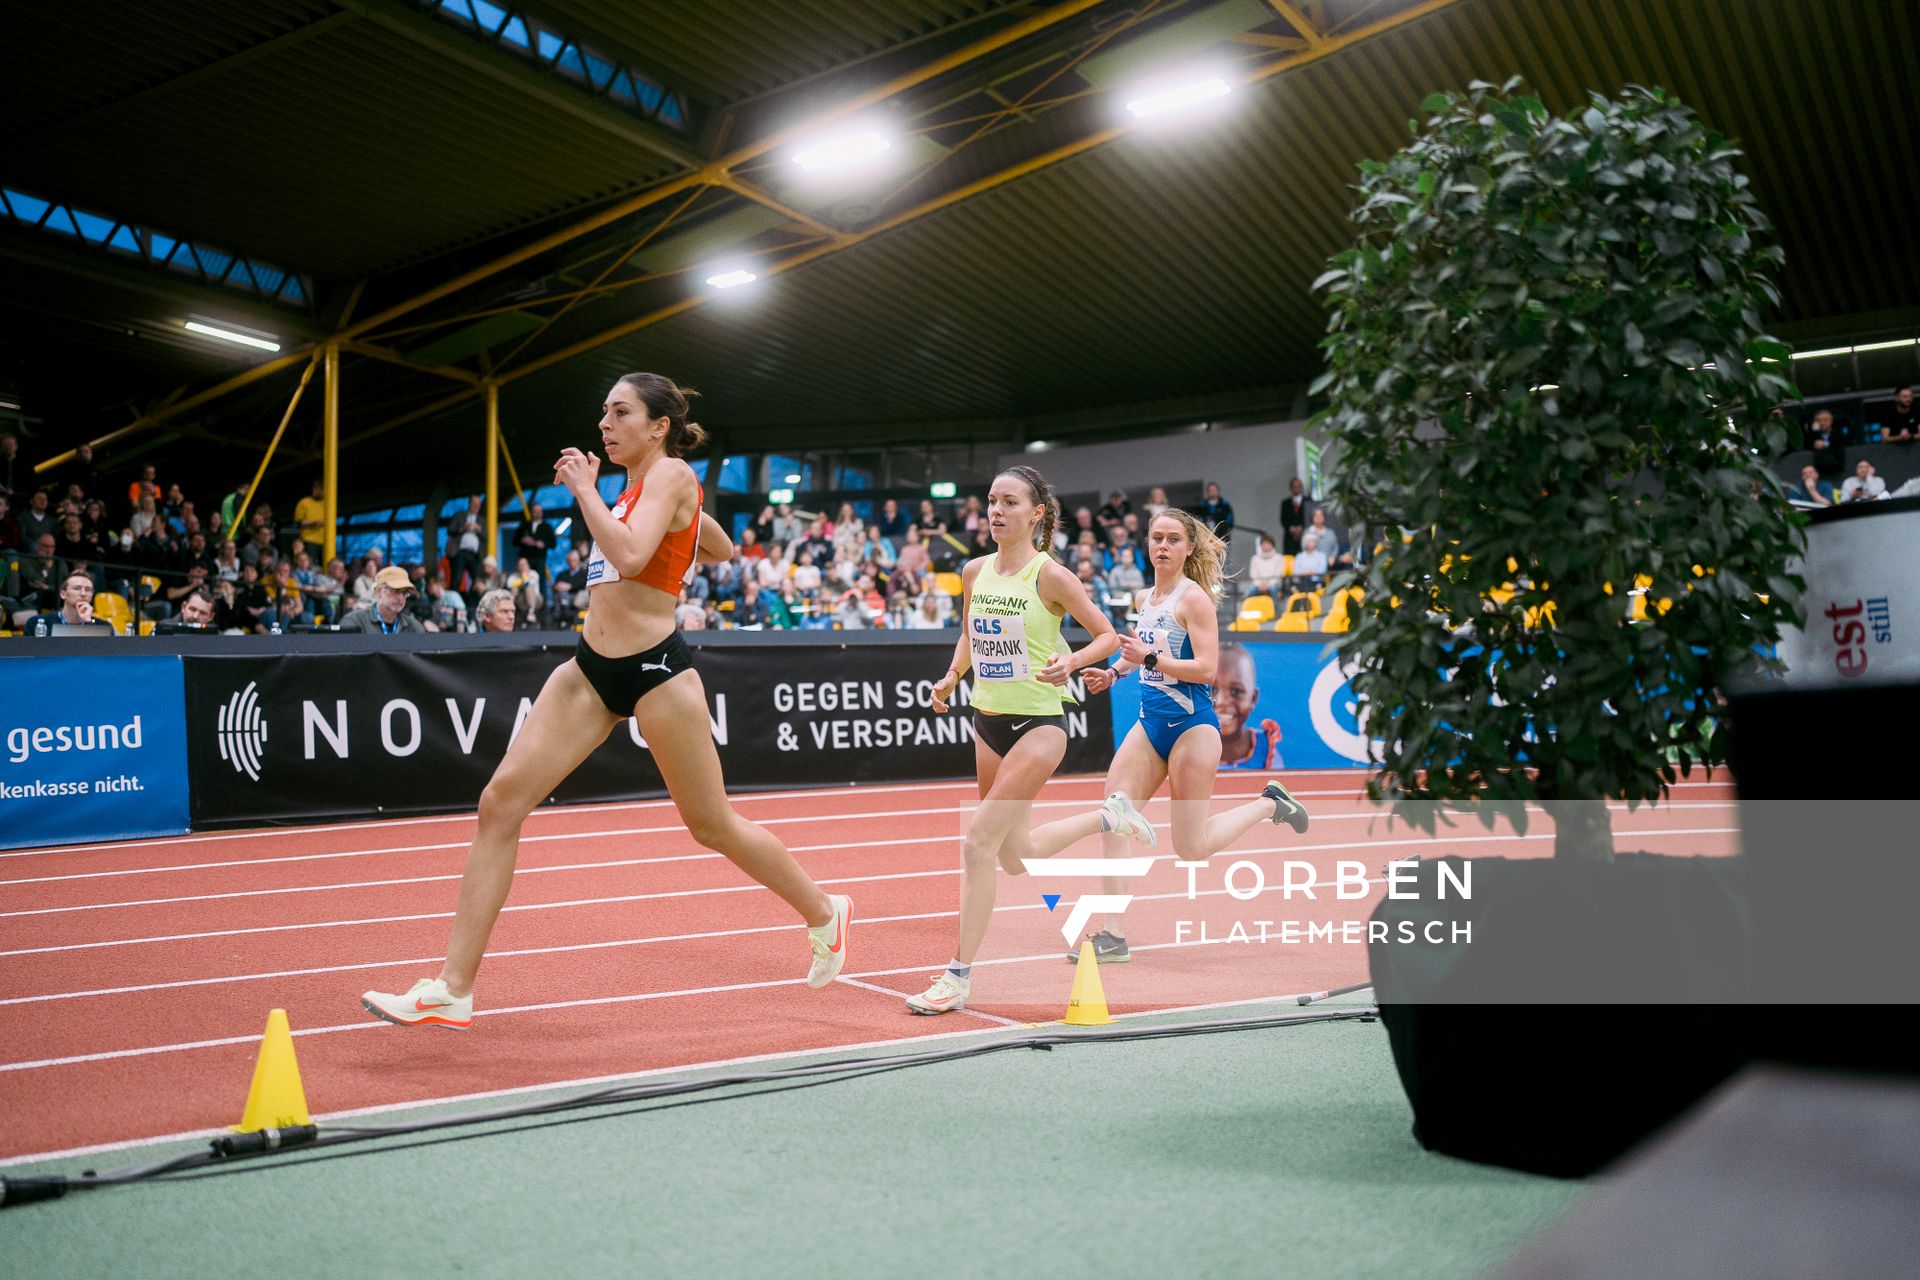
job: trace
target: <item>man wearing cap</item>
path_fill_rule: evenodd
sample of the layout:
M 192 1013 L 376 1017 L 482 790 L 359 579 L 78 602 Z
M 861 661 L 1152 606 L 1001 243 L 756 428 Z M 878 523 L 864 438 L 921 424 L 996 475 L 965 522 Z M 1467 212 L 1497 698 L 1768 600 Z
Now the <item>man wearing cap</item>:
M 406 608 L 414 588 L 406 570 L 398 566 L 390 566 L 380 570 L 374 577 L 373 604 L 348 613 L 339 623 L 339 631 L 384 634 L 389 635 L 397 633 L 424 634 L 424 626 Z

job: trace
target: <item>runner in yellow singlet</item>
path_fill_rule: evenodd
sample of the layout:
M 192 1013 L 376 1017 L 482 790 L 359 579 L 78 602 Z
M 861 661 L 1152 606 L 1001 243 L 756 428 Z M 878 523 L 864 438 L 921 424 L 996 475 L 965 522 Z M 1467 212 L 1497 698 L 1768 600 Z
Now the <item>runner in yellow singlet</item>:
M 986 512 L 997 551 L 967 563 L 960 633 L 952 664 L 933 691 L 933 707 L 945 714 L 962 674 L 972 669 L 976 770 L 982 802 L 971 819 L 964 839 L 960 917 L 954 959 L 925 992 L 907 999 L 911 1011 L 935 1015 L 964 1007 L 970 995 L 970 967 L 990 924 L 996 893 L 996 865 L 1021 874 L 1023 858 L 1044 857 L 1110 823 L 1102 810 L 1028 833 L 1032 802 L 1063 759 L 1067 743 L 1062 714 L 1071 673 L 1102 662 L 1120 647 L 1112 626 L 1075 575 L 1048 554 L 1057 520 L 1057 505 L 1049 484 L 1033 468 L 1018 466 L 999 474 L 991 485 Z M 1060 634 L 1061 618 L 1069 612 L 1092 636 L 1078 651 L 1068 648 Z M 1138 818 L 1123 806 L 1128 822 Z

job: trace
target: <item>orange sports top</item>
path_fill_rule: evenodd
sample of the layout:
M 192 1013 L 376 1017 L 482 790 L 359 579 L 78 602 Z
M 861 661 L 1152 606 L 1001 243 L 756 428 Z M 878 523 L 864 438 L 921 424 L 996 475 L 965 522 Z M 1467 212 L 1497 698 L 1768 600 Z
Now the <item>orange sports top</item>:
M 626 576 L 623 580 L 639 582 L 678 597 L 696 557 L 699 535 L 699 510 L 704 504 L 704 488 L 696 481 L 697 506 L 695 520 L 682 530 L 666 532 L 652 558 L 638 573 Z M 596 541 L 592 548 L 587 567 L 587 588 L 616 580 L 615 568 L 607 561 Z M 624 524 L 642 492 L 644 481 L 642 477 L 621 493 L 611 510 L 613 517 Z

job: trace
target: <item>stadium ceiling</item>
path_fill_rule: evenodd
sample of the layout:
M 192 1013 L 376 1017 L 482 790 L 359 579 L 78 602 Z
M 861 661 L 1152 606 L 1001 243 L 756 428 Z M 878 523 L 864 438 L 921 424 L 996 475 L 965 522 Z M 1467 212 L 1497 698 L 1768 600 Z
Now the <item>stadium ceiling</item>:
M 1323 316 L 1307 285 L 1344 240 L 1354 162 L 1394 151 L 1427 92 L 1520 74 L 1556 110 L 1632 82 L 1666 85 L 1748 149 L 1748 170 L 1788 252 L 1782 330 L 1816 334 L 1914 321 L 1920 274 L 1909 225 L 1918 200 L 1914 6 L 1871 0 L 839 0 L 197 0 L 156 6 L 9 5 L 0 20 L 0 95 L 9 142 L 0 152 L 0 401 L 20 404 L 42 454 L 90 438 L 121 461 L 154 448 L 223 477 L 257 462 L 314 353 L 337 343 L 345 486 L 384 489 L 421 465 L 455 483 L 481 471 L 485 384 L 497 384 L 504 434 L 530 480 L 562 444 L 588 442 L 604 390 L 622 371 L 655 368 L 704 390 L 699 414 L 729 449 L 995 438 L 1289 411 L 1315 370 Z M 1235 86 L 1217 117 L 1167 132 L 1131 127 L 1120 109 L 1140 75 L 1201 61 Z M 858 125 L 892 136 L 881 177 L 816 183 L 793 159 L 805 138 Z M 320 395 L 306 395 L 273 469 L 310 469 L 318 455 Z M 272 354 L 187 333 L 187 319 L 274 340 Z M 723 293 L 704 283 L 717 263 L 745 264 L 759 282 Z

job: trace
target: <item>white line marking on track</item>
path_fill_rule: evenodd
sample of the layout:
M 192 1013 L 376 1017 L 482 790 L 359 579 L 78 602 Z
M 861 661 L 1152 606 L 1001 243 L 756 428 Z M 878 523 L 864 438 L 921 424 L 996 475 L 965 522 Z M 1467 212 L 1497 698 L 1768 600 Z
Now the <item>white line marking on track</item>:
M 908 993 L 891 988 L 843 976 L 836 979 L 838 982 L 904 1002 Z M 1019 1021 L 985 1013 L 965 1007 L 951 1011 L 1003 1026 L 1018 1027 L 1026 1025 Z
M 389 829 L 396 827 L 475 822 L 471 811 L 452 814 L 304 826 L 291 826 L 90 844 L 78 844 L 0 851 L 0 860 L 128 849 L 159 849 L 171 846 Z M 956 789 L 976 793 L 977 785 L 972 779 L 869 787 L 829 787 L 770 792 L 744 792 L 729 794 L 733 803 L 831 796 L 855 797 L 888 794 L 937 792 Z M 544 818 L 674 808 L 668 799 L 601 804 L 543 806 L 528 816 L 529 823 Z M 465 847 L 470 839 L 385 850 L 360 850 L 341 855 L 306 855 L 258 861 L 295 860 L 315 856 L 341 856 Z M 1362 786 L 1332 790 L 1291 790 L 1295 796 L 1364 799 Z M 1105 782 L 1099 775 L 1072 775 L 1051 779 L 1046 786 L 1055 790 Z M 1279 773 L 1283 779 L 1303 774 L 1354 775 L 1356 783 L 1364 782 L 1362 771 L 1356 770 L 1289 770 Z M 1674 783 L 1671 790 L 1731 788 L 1731 780 Z M 522 837 L 523 841 L 559 838 L 578 838 L 611 832 L 586 832 Z M 1243 793 L 1216 792 L 1214 800 L 1244 800 L 1258 798 L 1258 791 Z M 1042 801 L 1046 804 L 1080 803 L 1076 801 Z M 210 866 L 246 864 L 246 862 L 204 864 Z M 754 817 L 762 825 L 774 819 Z M 840 816 L 856 818 L 864 815 L 854 813 Z
M 348 920 L 307 922 L 123 939 L 115 939 L 0 950 L 0 958 L 122 946 L 150 944 L 315 929 L 412 922 L 453 917 L 451 910 Z M 1430 848 L 1436 845 L 1472 841 L 1482 843 L 1553 840 L 1553 832 L 1537 832 L 1523 836 L 1476 833 L 1411 840 L 1378 840 L 1305 845 L 1284 845 L 1222 851 L 1216 858 L 1259 854 L 1328 852 L 1358 849 Z M 654 900 L 761 891 L 764 886 L 749 884 L 700 889 L 611 896 L 505 906 L 502 913 L 536 911 Z M 1653 838 L 1679 836 L 1738 834 L 1738 827 L 1615 830 L 1618 837 Z M 959 875 L 957 868 L 889 874 L 821 879 L 818 884 L 857 884 L 866 882 Z M 1159 860 L 1170 860 L 1173 855 L 1154 855 Z
M 358 821 L 305 826 L 297 825 L 254 828 L 245 830 L 89 844 L 58 845 L 0 852 L 0 859 L 93 851 L 232 841 L 340 831 L 349 831 L 454 822 L 473 823 L 474 812 L 466 810 L 453 813 L 400 818 L 370 818 Z M 855 796 L 925 792 L 960 788 L 977 791 L 977 782 L 967 779 L 872 786 L 824 786 L 773 791 L 743 791 L 729 794 L 733 802 L 800 799 L 836 795 Z M 545 816 L 632 811 L 675 807 L 670 799 L 656 799 L 577 805 L 545 805 L 533 811 L 529 820 Z M 1065 786 L 1105 782 L 1101 775 L 1061 775 L 1049 780 L 1049 785 Z M 1357 770 L 1284 770 L 1285 777 L 1297 773 L 1362 774 Z
M 353 963 L 278 971 L 179 980 L 0 999 L 0 1007 L 203 986 L 221 985 L 331 973 L 440 964 L 439 956 Z M 796 925 L 784 924 L 526 948 L 508 949 L 488 952 L 489 960 L 609 949 L 662 943 L 705 940 L 792 931 Z M 1218 889 L 1133 895 L 1135 903 L 1230 896 L 1230 890 Z M 900 923 L 957 918 L 958 910 L 860 918 L 864 924 Z M 1262 886 L 1260 893 L 1339 889 L 1340 881 L 1318 879 L 1308 883 L 1279 883 Z M 996 904 L 994 914 L 1042 910 L 1045 904 L 1040 902 Z M 1371 887 L 1386 885 L 1385 878 L 1366 877 L 1361 881 Z M 1238 851 L 1246 853 L 1278 852 L 1279 848 Z M 1552 838 L 1544 835 L 1527 839 Z
M 0 919 L 127 907 L 166 905 L 180 903 L 395 886 L 462 879 L 461 872 L 436 875 L 278 887 L 222 893 L 69 905 L 65 906 L 0 911 Z M 146 868 L 133 871 L 90 873 L 0 882 L 0 886 L 95 878 L 160 871 L 205 869 L 354 856 L 375 853 L 398 853 L 461 847 L 454 844 L 393 849 L 343 852 L 247 862 L 201 864 L 191 867 Z M 522 875 L 683 862 L 721 860 L 725 855 L 713 852 L 696 853 L 517 868 L 515 876 Z M 810 846 L 787 846 L 792 853 L 822 852 L 962 840 L 962 833 L 947 835 L 864 841 L 840 841 Z M 1390 827 L 1412 830 L 1403 823 L 1392 823 L 1385 814 L 1366 812 L 1323 815 L 1316 820 L 1323 824 L 1340 821 L 1388 821 Z M 588 835 L 620 835 L 683 831 L 682 827 L 587 833 L 577 836 L 526 837 L 522 842 L 578 838 Z M 1695 802 L 1664 807 L 1660 810 L 1729 810 L 1737 807 L 1733 802 Z M 1052 861 L 1064 866 L 1075 859 L 1057 858 Z M 1626 812 L 1625 805 L 1609 806 L 1612 811 Z M 955 810 L 928 810 L 915 812 L 934 814 Z M 1638 829 L 1627 828 L 1621 834 L 1639 834 Z M 1050 802 L 1064 806 L 1084 802 Z M 898 813 L 872 816 L 903 816 Z

